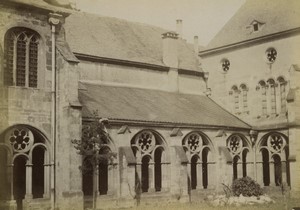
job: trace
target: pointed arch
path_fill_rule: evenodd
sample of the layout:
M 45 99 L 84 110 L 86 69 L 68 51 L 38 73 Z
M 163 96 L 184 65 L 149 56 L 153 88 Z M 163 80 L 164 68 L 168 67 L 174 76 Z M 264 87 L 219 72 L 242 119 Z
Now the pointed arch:
M 263 177 L 264 185 L 267 186 L 271 185 L 272 186 L 277 186 L 284 182 L 289 184 L 289 169 L 288 165 L 289 165 L 287 156 L 288 152 L 288 137 L 280 132 L 271 132 L 264 135 L 259 141 L 257 145 L 261 155 L 262 155 L 262 165 L 264 169 L 263 173 Z

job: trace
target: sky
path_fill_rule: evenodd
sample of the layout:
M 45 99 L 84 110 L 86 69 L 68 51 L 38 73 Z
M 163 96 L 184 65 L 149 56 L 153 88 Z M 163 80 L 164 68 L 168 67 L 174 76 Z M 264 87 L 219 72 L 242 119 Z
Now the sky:
M 169 30 L 176 31 L 176 20 L 181 18 L 183 25 L 183 38 L 192 43 L 194 36 L 199 36 L 199 45 L 206 46 L 209 42 L 224 25 L 235 13 L 246 0 L 73 0 L 76 2 L 77 8 L 82 11 L 99 14 L 99 15 L 106 16 L 115 17 L 131 21 L 148 24 L 161 27 Z

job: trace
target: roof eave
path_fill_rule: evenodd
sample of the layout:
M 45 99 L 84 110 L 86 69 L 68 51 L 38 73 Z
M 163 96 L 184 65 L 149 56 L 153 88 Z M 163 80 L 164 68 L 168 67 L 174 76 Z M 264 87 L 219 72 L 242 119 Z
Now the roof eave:
M 254 45 L 252 44 L 257 44 L 266 42 L 272 40 L 282 38 L 284 38 L 295 35 L 299 33 L 300 33 L 300 27 L 299 27 L 288 30 L 276 33 L 270 34 L 255 38 L 246 40 L 239 42 L 226 45 L 209 49 L 202 51 L 200 51 L 198 55 L 201 57 L 204 57 L 216 54 L 223 53 L 224 51 L 228 51 Z
M 172 122 L 152 121 L 136 120 L 124 119 L 108 118 L 111 125 L 124 125 L 124 124 L 128 125 L 139 126 L 158 127 L 167 127 L 172 128 L 176 127 L 185 128 L 197 128 L 202 127 L 200 128 L 218 129 L 223 128 L 221 129 L 232 130 L 241 130 L 248 131 L 252 129 L 249 125 L 249 127 L 245 125 L 244 127 L 242 126 L 232 126 L 214 125 L 198 124 L 192 123 Z M 89 121 L 93 121 L 95 117 L 82 117 L 82 120 L 87 122 Z

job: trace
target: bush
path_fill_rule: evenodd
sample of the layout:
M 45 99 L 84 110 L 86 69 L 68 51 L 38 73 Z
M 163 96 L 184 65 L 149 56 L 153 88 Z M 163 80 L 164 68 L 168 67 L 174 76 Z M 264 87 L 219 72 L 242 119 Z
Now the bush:
M 241 194 L 248 197 L 251 196 L 258 196 L 263 194 L 262 188 L 261 188 L 259 184 L 249 177 L 245 176 L 247 177 L 240 178 L 233 181 L 232 186 L 232 191 L 234 196 L 238 196 Z

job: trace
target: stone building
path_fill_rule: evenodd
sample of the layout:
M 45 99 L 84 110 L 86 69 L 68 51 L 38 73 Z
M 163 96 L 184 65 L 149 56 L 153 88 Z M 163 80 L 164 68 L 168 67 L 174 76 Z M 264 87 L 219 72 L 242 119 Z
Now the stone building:
M 291 0 L 287 1 L 260 1 L 252 0 L 245 3 L 212 40 L 205 49 L 200 51 L 200 55 L 203 69 L 211 73 L 207 84 L 211 89 L 211 97 L 230 112 L 251 125 L 254 130 L 259 131 L 254 147 L 256 151 L 256 160 L 259 167 L 263 166 L 263 170 L 257 168 L 257 181 L 263 186 L 279 185 L 283 182 L 287 182 L 293 190 L 299 190 L 300 180 L 295 174 L 299 174 L 300 166 L 296 157 L 300 150 L 299 137 L 299 78 L 299 64 L 300 53 L 298 47 L 300 43 L 300 5 L 298 1 Z
M 0 1 L 0 103 L 0 207 L 6 209 L 83 209 L 90 199 L 93 177 L 82 173 L 79 169 L 83 158 L 78 154 L 70 140 L 81 139 L 81 126 L 94 120 L 94 111 L 100 118 L 108 120 L 106 127 L 111 139 L 98 153 L 108 150 L 117 153 L 117 157 L 109 164 L 100 163 L 97 178 L 97 205 L 102 208 L 131 206 L 135 205 L 137 185 L 141 187 L 141 202 L 151 202 L 159 200 L 166 202 L 187 202 L 189 198 L 198 199 L 203 195 L 222 190 L 222 183 L 230 184 L 233 179 L 247 175 L 266 185 L 279 185 L 286 181 L 295 192 L 300 189 L 295 175 L 289 172 L 299 170 L 299 164 L 296 159 L 297 114 L 295 110 L 297 99 L 297 88 L 290 78 L 298 76 L 298 68 L 296 58 L 288 57 L 284 64 L 291 63 L 290 70 L 295 76 L 278 75 L 278 82 L 282 81 L 278 86 L 289 102 L 286 107 L 281 99 L 280 110 L 286 109 L 295 120 L 274 125 L 275 121 L 262 115 L 259 119 L 246 123 L 227 111 L 207 96 L 207 86 L 212 88 L 212 97 L 227 107 L 231 105 L 219 96 L 225 88 L 220 75 L 229 77 L 233 68 L 233 61 L 226 57 L 232 64 L 226 74 L 218 74 L 210 59 L 220 60 L 210 53 L 210 48 L 201 52 L 202 68 L 199 61 L 197 44 L 191 45 L 182 38 L 181 21 L 177 21 L 177 33 L 156 27 L 118 19 L 87 14 L 73 10 L 71 5 L 53 1 L 19 0 Z M 279 48 L 272 45 L 270 53 L 278 52 L 275 61 L 268 64 L 275 72 L 275 65 L 279 60 Z M 297 30 L 287 30 L 292 34 L 288 38 L 297 41 Z M 279 114 L 277 119 L 288 119 Z M 205 71 L 211 72 L 209 80 Z M 212 86 L 216 82 L 221 86 Z

